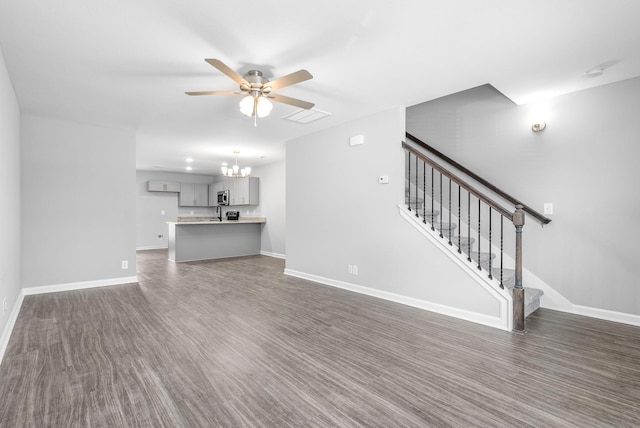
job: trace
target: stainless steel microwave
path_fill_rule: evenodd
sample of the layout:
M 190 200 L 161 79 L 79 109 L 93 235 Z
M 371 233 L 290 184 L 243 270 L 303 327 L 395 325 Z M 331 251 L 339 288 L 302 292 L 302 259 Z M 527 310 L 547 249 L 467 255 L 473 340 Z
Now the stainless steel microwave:
M 222 191 L 218 191 L 217 196 L 217 201 L 218 205 L 229 205 L 229 190 L 224 190 Z

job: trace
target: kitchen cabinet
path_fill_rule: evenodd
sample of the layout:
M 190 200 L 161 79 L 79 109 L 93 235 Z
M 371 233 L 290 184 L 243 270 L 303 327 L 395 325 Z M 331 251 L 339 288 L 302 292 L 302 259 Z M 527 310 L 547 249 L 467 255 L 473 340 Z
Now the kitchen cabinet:
M 209 201 L 208 198 L 208 186 L 206 183 L 202 184 L 194 183 L 180 183 L 179 206 L 187 207 L 208 206 Z
M 156 181 L 148 181 L 148 185 L 147 190 L 151 192 L 180 192 L 181 188 L 181 184 L 178 182 Z
M 230 189 L 230 205 L 259 205 L 259 178 L 255 177 L 246 177 L 244 178 L 238 178 L 233 180 Z
M 229 206 L 254 205 L 259 205 L 259 177 L 245 177 L 243 178 L 233 178 L 220 182 L 209 184 L 210 206 L 217 206 L 217 191 L 229 190 Z M 214 200 L 210 199 L 215 196 Z
M 212 183 L 208 185 L 209 195 L 209 206 L 213 207 L 217 207 L 219 205 L 217 201 L 217 195 L 219 191 L 227 190 L 225 188 L 226 183 L 224 182 L 218 182 L 216 183 Z

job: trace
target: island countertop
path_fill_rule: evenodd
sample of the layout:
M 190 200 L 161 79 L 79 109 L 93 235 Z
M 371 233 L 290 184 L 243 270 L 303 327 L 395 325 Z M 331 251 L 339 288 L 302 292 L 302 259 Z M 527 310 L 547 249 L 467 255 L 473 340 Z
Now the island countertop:
M 262 217 L 241 217 L 237 220 L 228 220 L 224 219 L 221 221 L 217 218 L 200 218 L 178 219 L 178 221 L 171 221 L 167 222 L 168 224 L 179 225 L 195 225 L 212 224 L 216 225 L 223 224 L 255 224 L 266 223 L 266 218 Z
M 266 223 L 266 219 L 262 217 L 242 217 L 238 220 L 229 220 L 225 219 L 221 221 L 216 218 L 206 217 L 178 217 L 178 221 L 167 222 L 169 231 L 168 236 L 168 252 L 169 260 L 180 262 L 225 258 L 260 254 L 262 224 Z

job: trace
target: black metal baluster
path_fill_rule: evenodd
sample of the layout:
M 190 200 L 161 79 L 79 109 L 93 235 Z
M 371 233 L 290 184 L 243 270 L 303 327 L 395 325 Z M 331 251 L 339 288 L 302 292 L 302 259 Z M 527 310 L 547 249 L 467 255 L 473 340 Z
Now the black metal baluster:
M 477 268 L 482 271 L 481 260 L 481 201 L 478 197 L 478 264 Z
M 423 223 L 425 224 L 427 223 L 426 216 L 426 164 L 423 160 Z
M 431 171 L 431 222 L 431 231 L 435 231 L 434 219 L 435 215 L 434 210 L 434 169 L 432 166 Z
M 458 253 L 460 254 L 462 253 L 461 248 L 461 187 L 458 183 L 458 236 Z
M 504 289 L 503 278 L 503 229 L 504 217 L 505 216 L 501 215 L 501 219 L 500 238 L 500 286 L 503 290 Z
M 407 167 L 407 183 L 408 188 L 407 193 L 408 194 L 407 199 L 408 210 L 411 211 L 411 179 L 410 181 L 411 175 L 411 152 L 408 151 L 407 154 L 408 154 Z
M 440 209 L 440 234 L 440 238 L 442 238 L 444 237 L 442 231 L 443 224 L 442 217 L 442 206 L 443 208 L 442 199 L 442 175 L 441 171 L 439 175 L 440 177 L 440 192 L 439 197 L 440 195 L 440 201 L 439 205 Z
M 418 207 L 418 161 L 418 157 L 416 154 L 415 159 L 416 157 L 415 162 L 416 163 L 415 167 L 416 180 L 415 185 L 416 189 L 415 206 L 415 216 L 419 218 Z
M 488 275 L 489 279 L 493 279 L 492 272 L 492 208 L 493 207 L 489 206 L 489 270 L 488 268 L 489 273 Z
M 470 204 L 471 196 L 469 191 L 467 191 L 468 195 L 468 220 L 467 225 L 468 223 L 468 250 L 467 255 L 468 253 L 468 259 L 466 259 L 470 262 L 472 261 L 471 254 L 471 248 L 470 250 L 471 244 L 470 239 L 471 235 L 470 230 L 471 217 L 471 213 Z
M 451 224 L 452 220 L 451 205 L 451 178 L 449 178 L 448 199 L 449 217 L 448 240 L 448 245 L 452 246 L 451 235 Z

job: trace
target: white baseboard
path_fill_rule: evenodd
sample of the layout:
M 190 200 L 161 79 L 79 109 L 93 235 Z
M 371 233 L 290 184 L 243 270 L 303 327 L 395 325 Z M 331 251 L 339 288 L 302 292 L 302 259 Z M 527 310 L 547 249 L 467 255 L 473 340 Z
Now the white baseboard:
M 14 327 L 24 298 L 23 290 L 21 290 L 16 301 L 8 319 L 7 323 L 0 338 L 0 364 L 1 364 L 6 350 Z
M 159 246 L 144 246 L 136 247 L 136 251 L 145 250 L 167 249 L 168 249 L 168 246 L 166 245 L 161 245 Z
M 32 295 L 56 292 L 77 290 L 91 288 L 134 283 L 138 283 L 137 276 L 133 276 L 129 277 L 125 277 L 90 281 L 70 283 L 51 285 L 31 287 L 26 287 L 21 290 L 25 295 Z
M 418 299 L 393 293 L 362 286 L 331 279 L 289 269 L 285 269 L 284 274 L 308 280 L 330 286 L 402 304 L 413 307 L 430 311 L 500 329 L 509 331 L 504 320 L 500 318 L 439 304 Z
M 260 251 L 260 254 L 266 256 L 282 259 L 286 259 L 286 255 L 282 254 L 275 253 L 271 252 L 264 251 Z
M 571 311 L 564 311 L 576 314 L 604 320 L 616 322 L 636 326 L 640 326 L 640 316 L 638 315 L 631 314 L 584 306 L 574 305 Z

